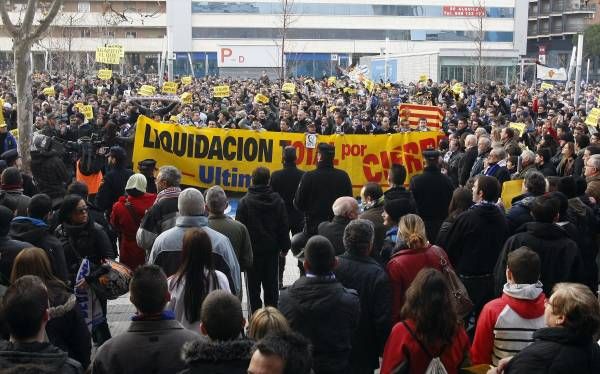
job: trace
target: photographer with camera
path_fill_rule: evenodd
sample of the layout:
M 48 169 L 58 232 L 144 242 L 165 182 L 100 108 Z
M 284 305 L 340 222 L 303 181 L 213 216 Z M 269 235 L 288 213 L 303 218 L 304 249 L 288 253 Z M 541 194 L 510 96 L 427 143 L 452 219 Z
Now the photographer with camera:
M 61 152 L 55 144 L 54 140 L 42 134 L 35 134 L 31 150 L 31 169 L 35 183 L 38 187 L 40 193 L 44 193 L 51 197 L 55 202 L 62 199 L 66 192 L 66 187 L 71 179 L 64 162 L 61 158 Z

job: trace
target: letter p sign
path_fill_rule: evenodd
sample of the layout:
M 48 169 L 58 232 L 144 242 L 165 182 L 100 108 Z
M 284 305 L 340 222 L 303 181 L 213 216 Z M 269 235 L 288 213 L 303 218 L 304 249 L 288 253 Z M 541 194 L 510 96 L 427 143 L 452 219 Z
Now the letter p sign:
M 224 64 L 225 58 L 232 56 L 232 50 L 229 48 L 221 48 L 220 55 L 221 55 L 220 58 L 222 64 L 223 62 Z

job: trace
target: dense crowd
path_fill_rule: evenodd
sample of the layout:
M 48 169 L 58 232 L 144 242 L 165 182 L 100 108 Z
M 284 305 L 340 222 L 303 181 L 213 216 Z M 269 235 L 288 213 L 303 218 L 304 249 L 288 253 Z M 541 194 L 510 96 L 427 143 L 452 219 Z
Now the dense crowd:
M 139 75 L 102 80 L 81 76 L 54 76 L 33 74 L 34 127 L 29 174 L 17 149 L 15 90 L 9 77 L 0 79 L 4 123 L 0 125 L 0 284 L 4 284 L 0 313 L 0 368 L 2 372 L 113 373 L 374 373 L 457 373 L 466 368 L 492 373 L 600 373 L 600 305 L 595 294 L 599 289 L 600 143 L 595 115 L 600 85 L 584 85 L 578 106 L 573 105 L 574 88 L 556 87 L 542 91 L 535 86 L 424 81 L 408 85 L 368 82 L 341 74 L 334 79 L 291 79 L 295 89 L 283 91 L 281 81 L 204 78 L 180 84 L 176 96 L 146 97 L 136 94 L 142 85 L 157 85 L 157 77 Z M 306 172 L 297 169 L 295 147 L 284 148 L 281 170 L 254 169 L 247 193 L 239 200 L 234 219 L 226 214 L 229 198 L 219 185 L 203 191 L 181 185 L 181 170 L 149 159 L 131 164 L 137 116 L 143 115 L 175 125 L 326 134 L 392 134 L 398 132 L 434 130 L 426 117 L 413 124 L 398 107 L 403 102 L 438 106 L 445 114 L 439 130 L 446 134 L 436 149 L 423 150 L 424 171 L 408 180 L 405 166 L 393 163 L 387 172 L 387 184 L 365 183 L 356 199 L 347 172 L 334 167 L 335 147 L 319 143 L 317 168 Z M 127 293 L 136 311 L 126 332 L 112 338 L 107 319 L 107 301 Z M 296 257 L 300 278 L 284 288 L 283 269 L 290 249 Z M 507 202 L 500 197 L 505 183 L 519 183 L 522 192 Z M 214 98 L 213 87 L 229 85 L 230 97 Z M 241 304 L 245 294 L 250 317 L 246 321 Z M 191 103 L 185 104 L 179 94 L 191 93 Z M 83 113 L 86 105 L 92 106 L 92 117 Z

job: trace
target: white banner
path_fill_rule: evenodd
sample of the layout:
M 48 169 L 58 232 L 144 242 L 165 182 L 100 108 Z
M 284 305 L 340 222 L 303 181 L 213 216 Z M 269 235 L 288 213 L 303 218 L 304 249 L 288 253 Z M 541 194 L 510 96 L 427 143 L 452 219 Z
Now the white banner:
M 552 68 L 537 64 L 537 79 L 543 80 L 556 81 L 567 81 L 567 74 L 564 68 L 560 68 L 558 69 Z
M 220 45 L 218 48 L 218 67 L 247 68 L 253 67 L 264 68 L 272 68 L 281 66 L 281 57 L 279 53 L 279 48 L 275 45 L 238 46 L 234 45 Z

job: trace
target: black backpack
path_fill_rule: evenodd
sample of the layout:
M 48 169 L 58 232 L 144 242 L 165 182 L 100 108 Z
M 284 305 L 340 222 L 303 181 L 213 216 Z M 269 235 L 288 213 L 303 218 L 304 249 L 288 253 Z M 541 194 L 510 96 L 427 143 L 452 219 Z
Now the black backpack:
M 93 142 L 85 141 L 80 143 L 80 148 L 79 171 L 83 174 L 87 176 L 97 173 L 101 171 L 104 165 L 104 157 L 97 154 L 97 146 L 92 143 Z

